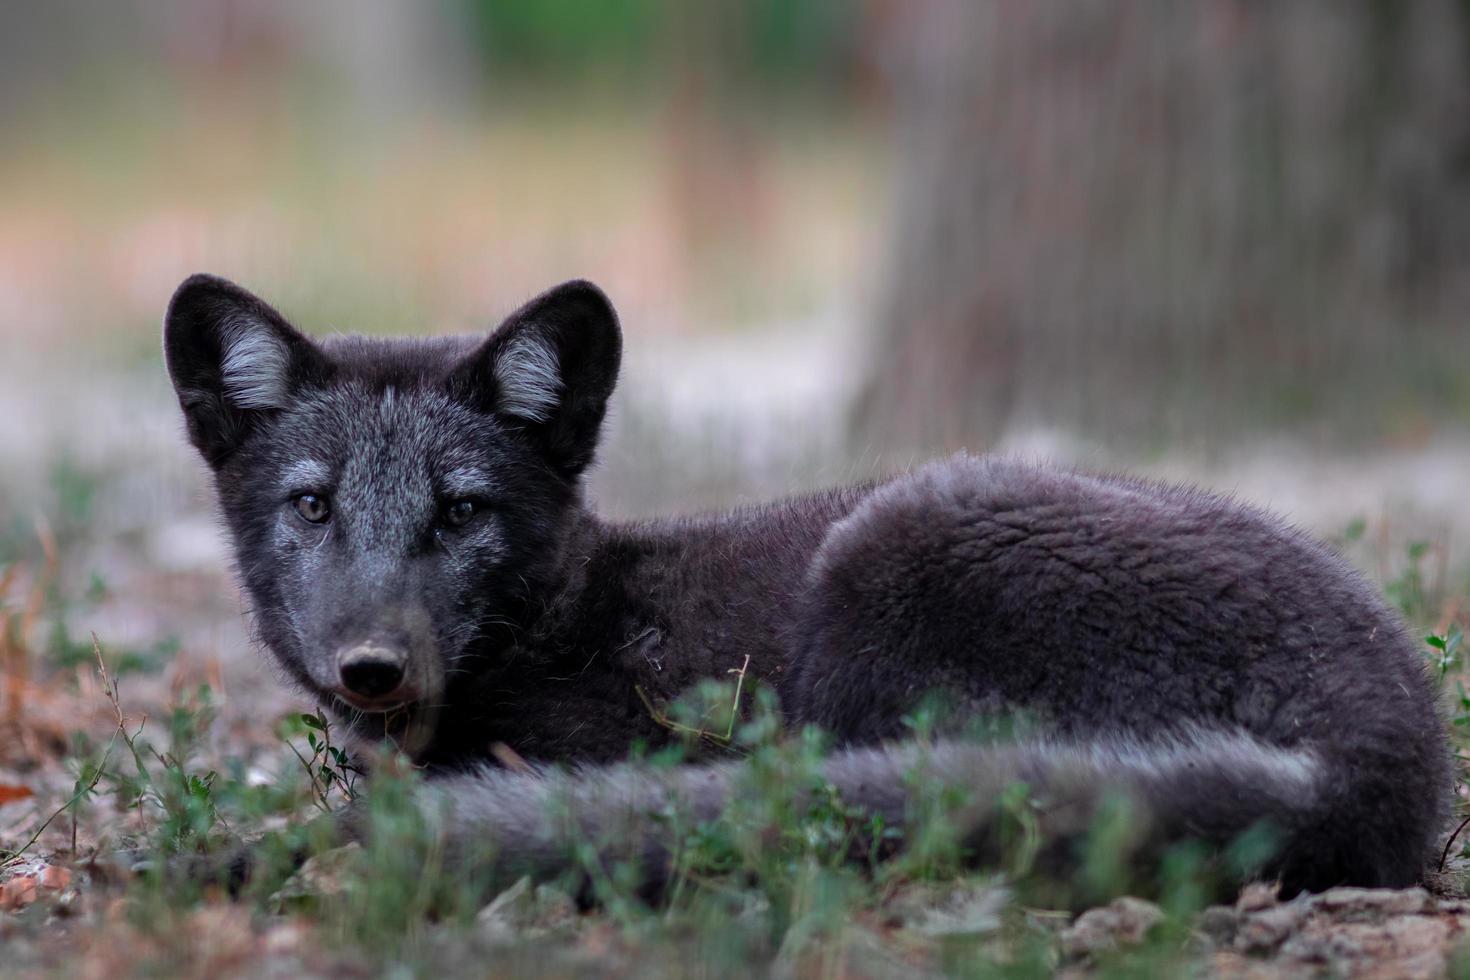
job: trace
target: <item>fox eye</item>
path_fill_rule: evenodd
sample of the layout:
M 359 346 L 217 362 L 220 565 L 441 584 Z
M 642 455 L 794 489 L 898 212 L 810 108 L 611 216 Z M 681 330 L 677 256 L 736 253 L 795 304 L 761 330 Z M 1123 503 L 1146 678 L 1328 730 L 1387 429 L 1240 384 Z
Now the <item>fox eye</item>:
M 443 511 L 443 523 L 450 527 L 461 527 L 468 523 L 476 512 L 476 507 L 473 501 L 466 499 L 460 499 L 450 503 Z
M 326 522 L 332 513 L 326 497 L 308 493 L 299 495 L 293 499 L 293 507 L 302 519 L 313 524 L 321 524 Z

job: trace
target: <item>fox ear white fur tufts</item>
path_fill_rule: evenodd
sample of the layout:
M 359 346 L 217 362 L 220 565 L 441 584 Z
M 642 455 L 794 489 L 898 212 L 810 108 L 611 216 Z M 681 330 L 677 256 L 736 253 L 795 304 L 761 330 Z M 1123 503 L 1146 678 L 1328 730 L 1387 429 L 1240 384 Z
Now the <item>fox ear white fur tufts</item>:
M 535 423 L 549 422 L 560 402 L 563 387 L 557 351 L 546 337 L 530 332 L 512 338 L 497 355 L 493 370 L 496 389 L 496 407 L 499 412 Z
M 247 315 L 237 315 L 223 321 L 220 329 L 221 351 L 221 386 L 226 397 L 240 409 L 269 409 L 285 407 L 290 393 L 288 374 L 290 353 L 282 339 L 266 324 Z
M 616 313 L 604 293 L 588 281 L 572 280 L 542 293 L 511 314 L 447 376 L 445 389 L 461 403 L 509 421 L 508 429 L 566 477 L 577 477 L 588 466 L 594 455 L 608 400 L 616 383 L 621 354 L 621 334 Z
M 255 424 L 257 413 L 286 408 L 300 387 L 321 382 L 330 374 L 330 364 L 316 346 L 263 301 L 225 279 L 202 274 L 189 277 L 176 290 L 164 315 L 164 359 L 189 429 L 190 439 L 212 466 L 219 467 Z

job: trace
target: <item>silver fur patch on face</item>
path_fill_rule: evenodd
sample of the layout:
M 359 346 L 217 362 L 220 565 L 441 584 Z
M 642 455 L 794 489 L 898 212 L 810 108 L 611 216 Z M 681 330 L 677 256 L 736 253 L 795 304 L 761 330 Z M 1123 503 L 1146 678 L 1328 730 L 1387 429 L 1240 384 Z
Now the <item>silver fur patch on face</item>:
M 283 407 L 288 400 L 287 373 L 289 353 L 284 344 L 264 323 L 245 317 L 232 317 L 223 324 L 221 332 L 223 349 L 222 364 L 222 386 L 227 397 L 238 407 L 248 409 L 266 409 Z
M 496 481 L 483 469 L 472 467 L 461 467 L 444 474 L 441 481 L 443 493 L 452 497 L 470 497 L 478 494 L 493 495 L 497 489 Z
M 540 423 L 548 421 L 559 403 L 562 384 L 556 351 L 537 338 L 517 337 L 508 342 L 496 361 L 493 372 L 497 387 L 497 408 L 506 414 Z
M 280 492 L 284 494 L 306 492 L 320 492 L 327 488 L 331 481 L 331 469 L 327 464 L 317 460 L 301 460 L 292 463 L 283 470 L 279 483 Z

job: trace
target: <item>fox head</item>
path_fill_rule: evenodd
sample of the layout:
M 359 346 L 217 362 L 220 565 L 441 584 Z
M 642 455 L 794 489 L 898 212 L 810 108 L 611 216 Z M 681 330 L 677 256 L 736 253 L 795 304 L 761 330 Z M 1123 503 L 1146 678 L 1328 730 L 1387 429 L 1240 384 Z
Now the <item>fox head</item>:
M 210 466 L 260 638 L 288 675 L 364 729 L 393 732 L 389 718 L 418 716 L 418 731 L 432 730 L 432 712 L 455 675 L 473 673 L 476 659 L 495 655 L 546 599 L 580 506 L 581 477 L 592 460 L 620 362 L 622 334 L 605 294 L 588 282 L 567 282 L 530 301 L 486 337 L 424 339 L 308 338 L 257 297 L 224 279 L 196 274 L 177 288 L 164 317 L 164 354 L 192 442 Z

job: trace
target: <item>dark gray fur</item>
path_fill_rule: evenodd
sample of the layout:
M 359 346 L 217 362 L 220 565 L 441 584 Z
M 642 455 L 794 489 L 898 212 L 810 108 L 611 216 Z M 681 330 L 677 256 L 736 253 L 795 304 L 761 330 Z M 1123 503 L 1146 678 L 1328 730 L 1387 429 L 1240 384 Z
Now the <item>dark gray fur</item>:
M 979 857 L 987 856 L 997 795 L 1017 779 L 1033 787 L 1046 827 L 1062 838 L 1082 832 L 1106 792 L 1133 798 L 1150 844 L 1192 838 L 1220 847 L 1263 820 L 1283 834 L 1284 848 L 1268 869 L 1290 889 L 1413 883 L 1448 811 L 1450 769 L 1446 738 L 1420 655 L 1378 593 L 1331 550 L 1266 513 L 1200 490 L 1050 469 L 1006 459 L 955 456 L 875 486 L 851 487 L 712 516 L 622 524 L 603 523 L 583 505 L 581 485 L 617 375 L 621 340 L 614 311 L 595 286 L 571 282 L 532 300 L 487 338 L 309 340 L 258 299 L 224 280 L 197 275 L 180 286 L 165 317 L 165 352 L 193 442 L 211 465 L 261 639 L 289 675 L 364 739 L 393 738 L 431 773 L 430 790 L 452 805 L 451 838 L 493 845 L 505 867 L 552 873 L 566 864 L 565 827 L 545 819 L 554 802 L 579 829 L 641 859 L 655 883 L 665 864 L 655 811 L 678 799 L 699 819 L 717 814 L 739 772 L 718 764 L 657 773 L 618 763 L 633 744 L 667 738 L 635 690 L 660 703 L 743 664 L 778 692 L 788 725 L 820 724 L 840 741 L 826 773 L 847 798 L 902 824 L 909 802 L 903 775 L 916 765 L 971 790 L 960 826 Z M 419 701 L 388 714 L 357 712 L 335 697 L 334 650 L 365 638 L 406 651 Z M 951 739 L 924 750 L 900 743 L 903 717 L 935 689 L 976 715 L 1024 711 L 1040 729 L 1017 744 L 985 746 Z M 573 766 L 574 776 L 494 770 L 490 750 L 498 742 L 539 766 Z M 307 525 L 289 504 L 302 491 L 331 497 L 331 524 Z M 454 498 L 474 498 L 480 510 L 463 529 L 443 526 L 442 509 Z

